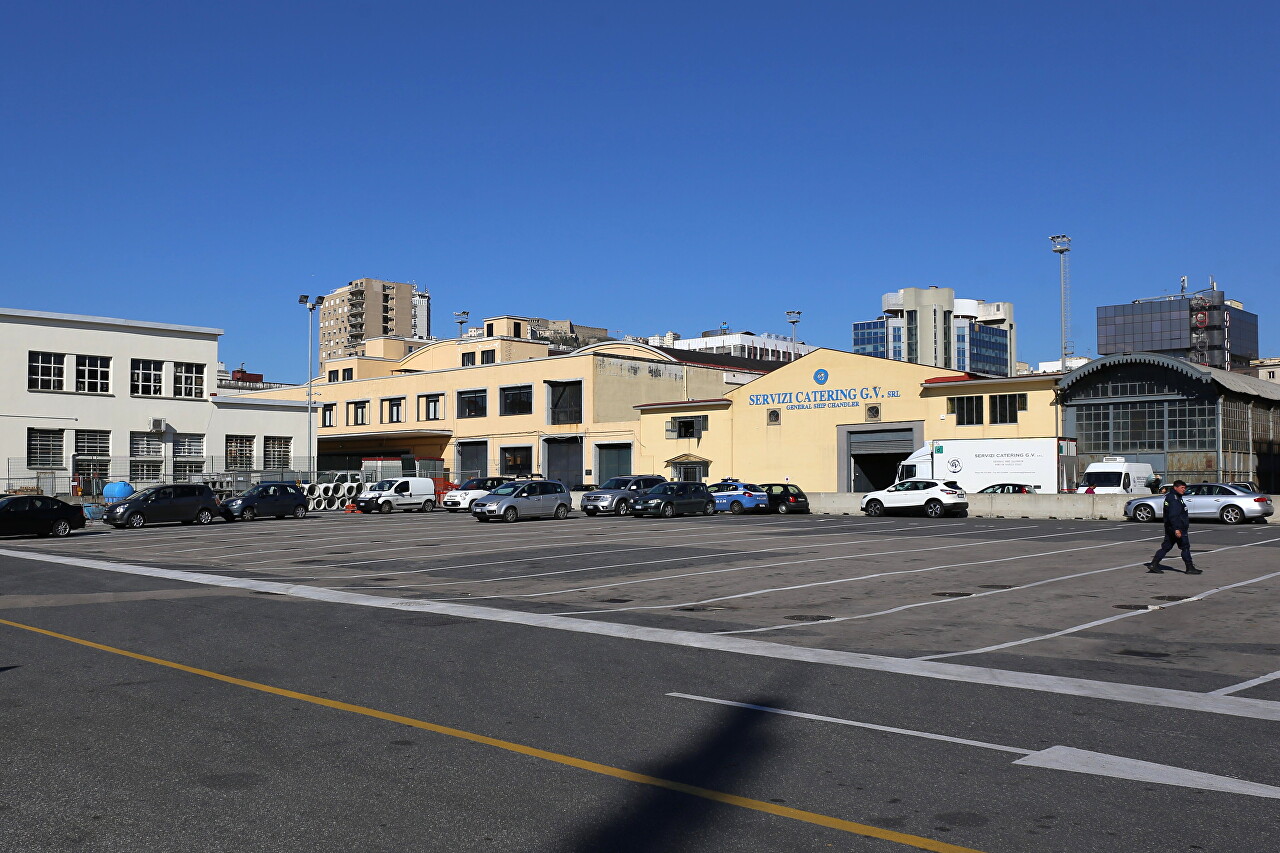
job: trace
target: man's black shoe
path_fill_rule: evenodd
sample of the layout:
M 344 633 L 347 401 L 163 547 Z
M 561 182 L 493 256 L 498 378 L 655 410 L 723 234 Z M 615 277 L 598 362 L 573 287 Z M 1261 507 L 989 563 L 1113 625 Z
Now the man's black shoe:
M 1191 575 L 1196 575 L 1203 574 L 1202 570 L 1194 567 L 1190 567 L 1185 570 L 1185 573 Z
M 1148 573 L 1162 573 L 1162 569 L 1158 564 L 1154 562 L 1146 563 L 1142 564 L 1147 568 Z

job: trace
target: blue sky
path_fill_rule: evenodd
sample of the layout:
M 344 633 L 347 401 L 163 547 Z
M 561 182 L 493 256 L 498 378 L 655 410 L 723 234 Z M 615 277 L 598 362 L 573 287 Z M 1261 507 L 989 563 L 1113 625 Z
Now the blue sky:
M 933 2 L 360 3 L 5 2 L 0 214 L 0 305 L 225 328 L 221 357 L 285 382 L 306 376 L 306 319 L 297 294 L 326 292 L 361 276 L 416 282 L 432 292 L 436 335 L 450 335 L 452 313 L 544 315 L 635 334 L 731 328 L 786 333 L 785 310 L 803 310 L 799 338 L 847 350 L 850 323 L 877 315 L 881 293 L 909 286 L 953 286 L 961 296 L 1015 302 L 1022 360 L 1051 360 L 1058 353 L 1058 264 L 1047 237 L 1071 234 L 1076 350 L 1094 350 L 1094 306 L 1176 291 L 1181 274 L 1206 287 L 1209 276 L 1262 317 L 1262 354 L 1280 356 L 1280 334 L 1264 297 L 1277 283 L 1277 67 L 1272 40 L 1280 17 L 1276 4 Z

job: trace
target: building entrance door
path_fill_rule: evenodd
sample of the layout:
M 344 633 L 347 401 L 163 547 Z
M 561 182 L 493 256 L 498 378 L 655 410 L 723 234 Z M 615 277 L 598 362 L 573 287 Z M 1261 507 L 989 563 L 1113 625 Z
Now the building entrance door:
M 603 483 L 612 477 L 640 473 L 632 471 L 632 448 L 630 444 L 597 444 L 598 467 L 591 479 L 596 483 Z
M 849 433 L 849 476 L 850 490 L 854 492 L 874 491 L 886 488 L 895 482 L 897 466 L 913 452 L 915 440 L 914 430 L 909 429 L 887 429 Z
M 547 479 L 561 481 L 567 488 L 572 489 L 583 482 L 583 443 L 581 437 L 562 439 L 544 439 L 544 456 L 545 468 L 544 473 Z
M 457 446 L 458 454 L 458 468 L 455 478 L 459 483 L 469 478 L 488 476 L 489 472 L 487 456 L 487 442 L 459 442 Z

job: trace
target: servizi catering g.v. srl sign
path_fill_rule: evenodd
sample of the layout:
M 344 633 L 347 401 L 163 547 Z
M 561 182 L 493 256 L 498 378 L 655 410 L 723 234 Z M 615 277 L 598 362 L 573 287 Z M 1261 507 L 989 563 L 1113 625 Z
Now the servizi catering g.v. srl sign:
M 865 386 L 861 387 L 827 388 L 822 387 L 798 389 L 765 394 L 748 395 L 748 406 L 778 406 L 790 410 L 810 410 L 815 409 L 857 407 L 864 401 L 874 401 L 901 397 L 899 391 L 887 389 L 882 386 Z M 824 386 L 829 380 L 829 373 L 824 369 L 817 369 L 812 376 L 815 386 Z

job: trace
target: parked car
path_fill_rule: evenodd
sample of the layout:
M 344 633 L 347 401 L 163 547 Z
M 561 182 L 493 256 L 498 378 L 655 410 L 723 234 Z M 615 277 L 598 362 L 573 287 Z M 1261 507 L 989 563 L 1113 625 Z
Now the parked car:
M 769 510 L 780 514 L 793 513 L 806 513 L 811 512 L 807 496 L 799 487 L 789 483 L 767 483 L 761 485 L 767 494 L 769 505 Z
M 510 523 L 522 518 L 552 517 L 558 519 L 565 519 L 572 508 L 572 498 L 564 484 L 557 481 L 540 479 L 536 480 L 516 480 L 502 484 L 487 495 L 473 502 L 471 511 L 476 520 L 484 522 L 498 518 Z
M 580 509 L 590 517 L 600 513 L 611 513 L 621 516 L 629 515 L 631 511 L 631 499 L 666 481 L 665 477 L 654 475 L 625 475 L 611 478 L 598 488 L 585 493 L 580 499 Z
M 978 491 L 977 494 L 1036 494 L 1037 490 L 1033 486 L 1025 484 L 1007 483 L 1001 483 L 988 486 Z
M 112 504 L 106 509 L 104 521 L 116 527 L 140 528 L 150 523 L 171 522 L 177 521 L 186 524 L 208 524 L 221 511 L 217 499 L 210 487 L 204 484 L 174 484 L 154 486 L 134 493 L 122 500 Z
M 388 513 L 394 510 L 432 512 L 435 507 L 436 496 L 434 480 L 424 477 L 401 477 L 385 479 L 368 486 L 358 494 L 354 501 L 358 510 L 363 513 L 379 512 Z
M 307 512 L 307 499 L 301 488 L 294 483 L 278 482 L 265 482 L 254 486 L 223 502 L 220 508 L 222 517 L 229 521 L 252 521 L 259 516 L 266 516 L 304 518 Z
M 653 487 L 647 492 L 631 499 L 631 512 L 637 516 L 651 515 L 670 518 L 675 515 L 694 514 L 712 515 L 717 511 L 715 499 L 704 483 L 691 481 L 673 481 L 660 484 Z
M 500 486 L 515 479 L 509 476 L 494 476 L 490 477 L 472 478 L 467 480 L 456 488 L 448 491 L 443 498 L 441 504 L 448 512 L 453 513 L 460 511 L 470 511 L 474 502 Z
M 1271 497 L 1232 485 L 1211 483 L 1189 484 L 1184 495 L 1184 499 L 1190 519 L 1219 519 L 1228 524 L 1237 524 L 1247 520 L 1261 521 L 1275 513 Z M 1152 522 L 1162 519 L 1164 495 L 1155 495 L 1129 500 L 1124 506 L 1124 514 L 1127 519 L 1139 522 Z
M 746 483 L 729 478 L 707 487 L 714 499 L 717 511 L 726 511 L 736 514 L 741 514 L 748 510 L 769 510 L 769 500 L 764 488 L 758 485 Z
M 1255 483 L 1247 481 L 1242 482 L 1236 482 L 1228 483 L 1227 485 L 1250 492 L 1262 494 L 1261 490 Z
M 18 535 L 29 534 L 60 537 L 67 536 L 72 530 L 85 528 L 85 517 L 81 507 L 66 503 L 54 497 L 39 495 L 0 495 L 0 535 Z
M 861 511 L 872 517 L 878 517 L 889 511 L 921 511 L 930 518 L 938 518 L 951 513 L 961 513 L 968 509 L 966 493 L 954 480 L 913 479 L 897 483 L 886 489 L 867 493 L 861 500 Z

